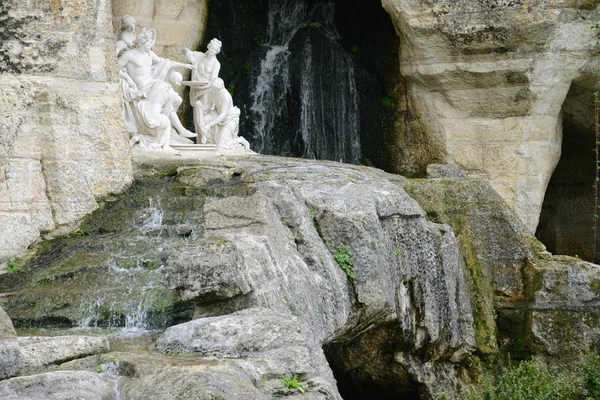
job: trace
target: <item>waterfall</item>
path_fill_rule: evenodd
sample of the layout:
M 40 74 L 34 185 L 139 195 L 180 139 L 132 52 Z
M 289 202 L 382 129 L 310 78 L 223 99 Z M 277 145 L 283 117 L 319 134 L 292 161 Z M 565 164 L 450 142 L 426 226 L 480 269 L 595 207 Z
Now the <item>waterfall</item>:
M 157 227 L 162 227 L 162 222 L 164 211 L 160 204 L 160 198 L 155 201 L 151 198 L 149 198 L 149 207 L 144 210 L 150 214 L 144 219 L 143 226 L 156 228 Z
M 358 99 L 351 56 L 338 44 L 340 38 L 335 28 L 335 8 L 333 2 L 313 4 L 310 8 L 306 0 L 280 0 L 269 4 L 266 53 L 261 63 L 261 69 L 251 93 L 255 147 L 260 153 L 297 156 L 308 158 L 327 159 L 351 163 L 359 163 L 360 153 Z M 293 82 L 299 82 L 296 89 Z
M 306 3 L 302 0 L 283 0 L 276 2 L 270 3 L 268 17 L 267 51 L 265 57 L 261 62 L 261 70 L 251 95 L 253 102 L 251 109 L 253 113 L 253 119 L 257 142 L 255 146 L 259 153 L 273 154 L 271 135 L 275 122 L 276 117 L 280 115 L 286 97 L 290 91 L 289 68 L 288 60 L 290 55 L 289 44 L 296 33 L 306 19 Z
M 109 259 L 107 263 L 107 279 L 114 283 L 115 290 L 102 293 L 91 293 L 96 295 L 95 299 L 81 302 L 79 308 L 78 328 L 95 328 L 101 326 L 108 328 L 121 328 L 119 333 L 127 335 L 141 334 L 152 328 L 152 324 L 150 312 L 156 309 L 157 304 L 164 302 L 163 295 L 157 288 L 158 283 L 156 276 L 160 271 L 149 271 L 143 268 L 140 259 L 134 268 L 124 268 L 120 266 L 113 260 Z M 154 324 L 160 322 L 154 316 Z

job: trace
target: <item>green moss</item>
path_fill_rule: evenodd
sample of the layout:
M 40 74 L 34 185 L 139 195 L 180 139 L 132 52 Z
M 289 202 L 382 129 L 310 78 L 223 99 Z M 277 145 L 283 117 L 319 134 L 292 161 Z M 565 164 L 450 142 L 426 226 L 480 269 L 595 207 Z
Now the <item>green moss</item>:
M 172 177 L 176 176 L 178 172 L 178 168 L 176 165 L 165 170 L 158 172 L 159 176 L 164 177 Z

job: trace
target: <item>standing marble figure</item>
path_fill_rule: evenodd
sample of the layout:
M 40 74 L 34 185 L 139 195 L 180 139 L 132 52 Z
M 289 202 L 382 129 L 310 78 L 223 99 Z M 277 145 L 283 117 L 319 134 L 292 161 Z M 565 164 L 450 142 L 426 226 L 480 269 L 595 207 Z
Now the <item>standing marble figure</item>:
M 197 133 L 201 132 L 199 122 L 202 118 L 202 114 L 205 114 L 210 111 L 211 106 L 208 101 L 208 94 L 210 90 L 210 83 L 219 76 L 221 65 L 216 56 L 221 52 L 222 42 L 215 38 L 208 43 L 206 53 L 195 51 L 185 48 L 183 50 L 187 58 L 193 65 L 190 88 L 190 102 L 194 110 L 194 115 L 195 129 Z M 203 137 L 201 142 L 206 143 Z

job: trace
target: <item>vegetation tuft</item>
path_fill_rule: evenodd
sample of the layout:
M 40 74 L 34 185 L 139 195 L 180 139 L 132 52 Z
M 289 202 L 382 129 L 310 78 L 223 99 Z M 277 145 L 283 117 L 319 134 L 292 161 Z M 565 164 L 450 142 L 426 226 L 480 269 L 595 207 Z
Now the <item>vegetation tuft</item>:
M 17 273 L 22 271 L 22 259 L 18 258 L 16 258 L 9 261 L 8 260 L 6 271 L 9 273 Z
M 344 245 L 338 247 L 335 254 L 334 253 L 334 258 L 340 267 L 345 271 L 347 275 L 349 280 L 353 281 L 356 278 L 351 259 L 352 252 L 348 246 Z
M 294 377 L 289 377 L 283 376 L 283 381 L 286 388 L 286 389 L 291 390 L 297 390 L 303 393 L 307 390 L 307 388 L 303 383 L 302 385 L 302 380 L 296 375 L 292 376 Z
M 554 367 L 549 367 L 536 360 L 523 361 L 506 368 L 496 377 L 490 375 L 484 376 L 481 394 L 472 394 L 466 397 L 470 400 L 575 400 L 591 400 L 600 399 L 600 357 L 596 351 L 590 350 L 581 354 L 579 363 L 572 370 L 565 370 Z

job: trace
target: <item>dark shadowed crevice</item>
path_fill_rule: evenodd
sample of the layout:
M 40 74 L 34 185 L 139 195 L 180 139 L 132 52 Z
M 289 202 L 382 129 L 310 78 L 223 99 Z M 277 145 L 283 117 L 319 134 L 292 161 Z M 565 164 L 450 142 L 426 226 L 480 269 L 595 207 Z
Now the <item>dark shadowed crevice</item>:
M 592 257 L 594 209 L 594 199 L 593 188 L 595 177 L 595 157 L 594 148 L 595 136 L 593 126 L 593 101 L 594 75 L 586 74 L 573 82 L 563 105 L 562 114 L 563 133 L 561 158 L 548 185 L 536 234 L 537 238 L 554 254 L 577 256 L 590 261 Z M 595 261 L 600 261 L 598 254 Z
M 416 400 L 420 399 L 420 384 L 415 381 L 401 364 L 394 360 L 397 352 L 408 351 L 408 348 L 403 348 L 403 342 L 399 329 L 391 322 L 390 324 L 372 329 L 348 341 L 337 343 L 331 343 L 323 347 L 324 351 L 337 383 L 338 389 L 344 400 L 390 400 L 394 399 Z

